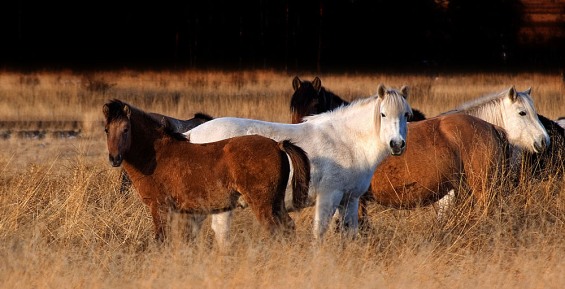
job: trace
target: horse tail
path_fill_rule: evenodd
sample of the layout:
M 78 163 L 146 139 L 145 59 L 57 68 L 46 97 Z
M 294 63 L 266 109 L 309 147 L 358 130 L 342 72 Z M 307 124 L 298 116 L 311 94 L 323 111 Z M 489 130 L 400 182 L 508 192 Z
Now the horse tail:
M 279 148 L 288 155 L 291 161 L 293 169 L 293 174 L 291 183 L 293 193 L 292 197 L 293 209 L 299 209 L 307 206 L 309 197 L 308 194 L 310 178 L 310 161 L 305 151 L 300 147 L 294 144 L 289 140 L 286 140 L 279 142 Z

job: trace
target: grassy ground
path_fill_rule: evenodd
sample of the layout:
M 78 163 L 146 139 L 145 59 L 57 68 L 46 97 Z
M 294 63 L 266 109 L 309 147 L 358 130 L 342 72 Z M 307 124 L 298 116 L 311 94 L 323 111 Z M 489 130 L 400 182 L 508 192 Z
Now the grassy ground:
M 298 288 L 438 288 L 565 288 L 565 193 L 561 187 L 562 177 L 551 177 L 545 182 L 526 182 L 506 195 L 496 195 L 485 214 L 472 208 L 463 200 L 449 213 L 447 222 L 437 223 L 433 208 L 400 211 L 373 205 L 369 208 L 371 228 L 356 240 L 344 240 L 335 234 L 328 234 L 322 244 L 314 243 L 311 236 L 312 208 L 291 214 L 297 225 L 296 236 L 283 240 L 269 240 L 247 210 L 237 209 L 232 232 L 234 242 L 233 251 L 226 253 L 218 252 L 208 222 L 195 243 L 185 243 L 178 228 L 164 247 L 154 243 L 150 215 L 134 190 L 119 193 L 119 170 L 108 165 L 102 121 L 102 104 L 108 99 L 119 98 L 143 109 L 189 119 L 196 111 L 218 116 L 232 115 L 282 122 L 290 122 L 289 104 L 294 76 L 270 71 L 220 72 L 149 72 L 119 71 L 91 73 L 87 75 L 70 72 L 0 73 L 0 120 L 79 120 L 87 123 L 80 138 L 68 139 L 53 138 L 33 139 L 13 137 L 0 141 L 0 253 L 0 280 L 3 288 Z M 476 74 L 455 75 L 319 75 L 324 86 L 347 100 L 372 95 L 380 82 L 397 87 L 406 84 L 411 87 L 410 104 L 430 116 L 449 109 L 461 102 L 514 86 L 521 91 L 531 86 L 538 112 L 553 119 L 565 114 L 562 104 L 565 87 L 559 75 L 534 74 Z M 300 75 L 302 79 L 311 80 L 315 75 Z M 182 220 L 174 215 L 174 224 L 182 224 Z M 495 194 L 501 188 L 491 188 Z

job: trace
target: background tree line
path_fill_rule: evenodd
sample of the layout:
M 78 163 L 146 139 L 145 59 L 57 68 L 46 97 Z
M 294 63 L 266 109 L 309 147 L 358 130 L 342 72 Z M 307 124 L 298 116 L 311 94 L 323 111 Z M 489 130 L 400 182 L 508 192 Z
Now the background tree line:
M 442 67 L 469 68 L 524 67 L 562 67 L 564 42 L 561 38 L 539 46 L 521 43 L 518 33 L 525 17 L 522 1 L 510 0 L 328 0 L 309 1 L 289 0 L 259 0 L 239 1 L 217 0 L 179 2 L 167 0 L 151 3 L 128 0 L 118 2 L 104 1 L 77 3 L 16 2 L 0 4 L 4 6 L 0 29 L 4 43 L 0 48 L 0 59 L 4 67 L 31 67 L 35 66 L 64 67 L 114 67 L 221 68 L 268 68 L 292 70 L 315 70 L 320 71 L 343 70 L 414 69 Z

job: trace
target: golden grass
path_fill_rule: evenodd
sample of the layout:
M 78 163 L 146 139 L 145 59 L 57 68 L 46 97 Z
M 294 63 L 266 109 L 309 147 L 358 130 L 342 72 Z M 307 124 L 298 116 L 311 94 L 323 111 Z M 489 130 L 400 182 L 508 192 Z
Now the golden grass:
M 185 243 L 176 229 L 167 245 L 161 246 L 154 242 L 150 215 L 133 190 L 125 194 L 119 192 L 119 170 L 108 166 L 104 135 L 98 123 L 102 119 L 101 106 L 108 98 L 119 98 L 143 109 L 187 119 L 198 110 L 216 116 L 231 115 L 285 122 L 290 121 L 288 107 L 293 76 L 269 71 L 221 72 L 151 72 L 117 71 L 82 75 L 69 72 L 40 72 L 26 75 L 7 72 L 0 73 L 0 120 L 84 120 L 94 123 L 81 138 L 66 140 L 49 138 L 38 140 L 12 138 L 1 141 L 0 160 L 0 258 L 1 288 L 345 288 L 563 288 L 565 284 L 565 195 L 561 186 L 563 179 L 554 177 L 542 183 L 527 182 L 505 196 L 497 195 L 490 201 L 487 214 L 473 208 L 463 199 L 449 214 L 446 222 L 436 223 L 433 207 L 402 211 L 372 205 L 369 209 L 372 228 L 355 240 L 343 240 L 336 234 L 328 234 L 322 244 L 314 243 L 311 236 L 312 208 L 291 215 L 297 223 L 296 236 L 283 241 L 268 239 L 248 211 L 237 209 L 232 232 L 234 242 L 233 251 L 223 254 L 217 250 L 208 222 L 195 243 Z M 564 86 L 559 75 L 528 73 L 507 75 L 478 73 L 455 75 L 320 75 L 323 85 L 349 100 L 372 94 L 380 82 L 397 87 L 405 83 L 411 87 L 410 104 L 431 116 L 448 109 L 463 101 L 504 89 L 513 84 L 521 90 L 531 86 L 538 111 L 552 119 L 562 115 L 561 106 Z M 508 191 L 508 188 L 492 187 L 491 192 Z M 304 79 L 312 79 L 313 75 L 299 75 Z

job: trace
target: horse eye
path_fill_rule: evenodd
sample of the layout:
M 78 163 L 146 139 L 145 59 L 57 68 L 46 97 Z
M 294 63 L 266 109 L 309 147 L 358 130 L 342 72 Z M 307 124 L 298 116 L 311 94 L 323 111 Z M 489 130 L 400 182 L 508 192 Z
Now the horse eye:
M 385 117 L 387 116 L 383 113 L 381 113 L 381 117 Z
M 125 128 L 123 132 L 124 134 L 128 132 L 130 130 L 127 128 Z
M 526 114 L 526 112 L 524 111 L 520 111 L 519 114 L 521 116 L 525 116 Z
M 109 132 L 107 128 L 104 129 L 104 130 L 107 135 L 108 133 Z

